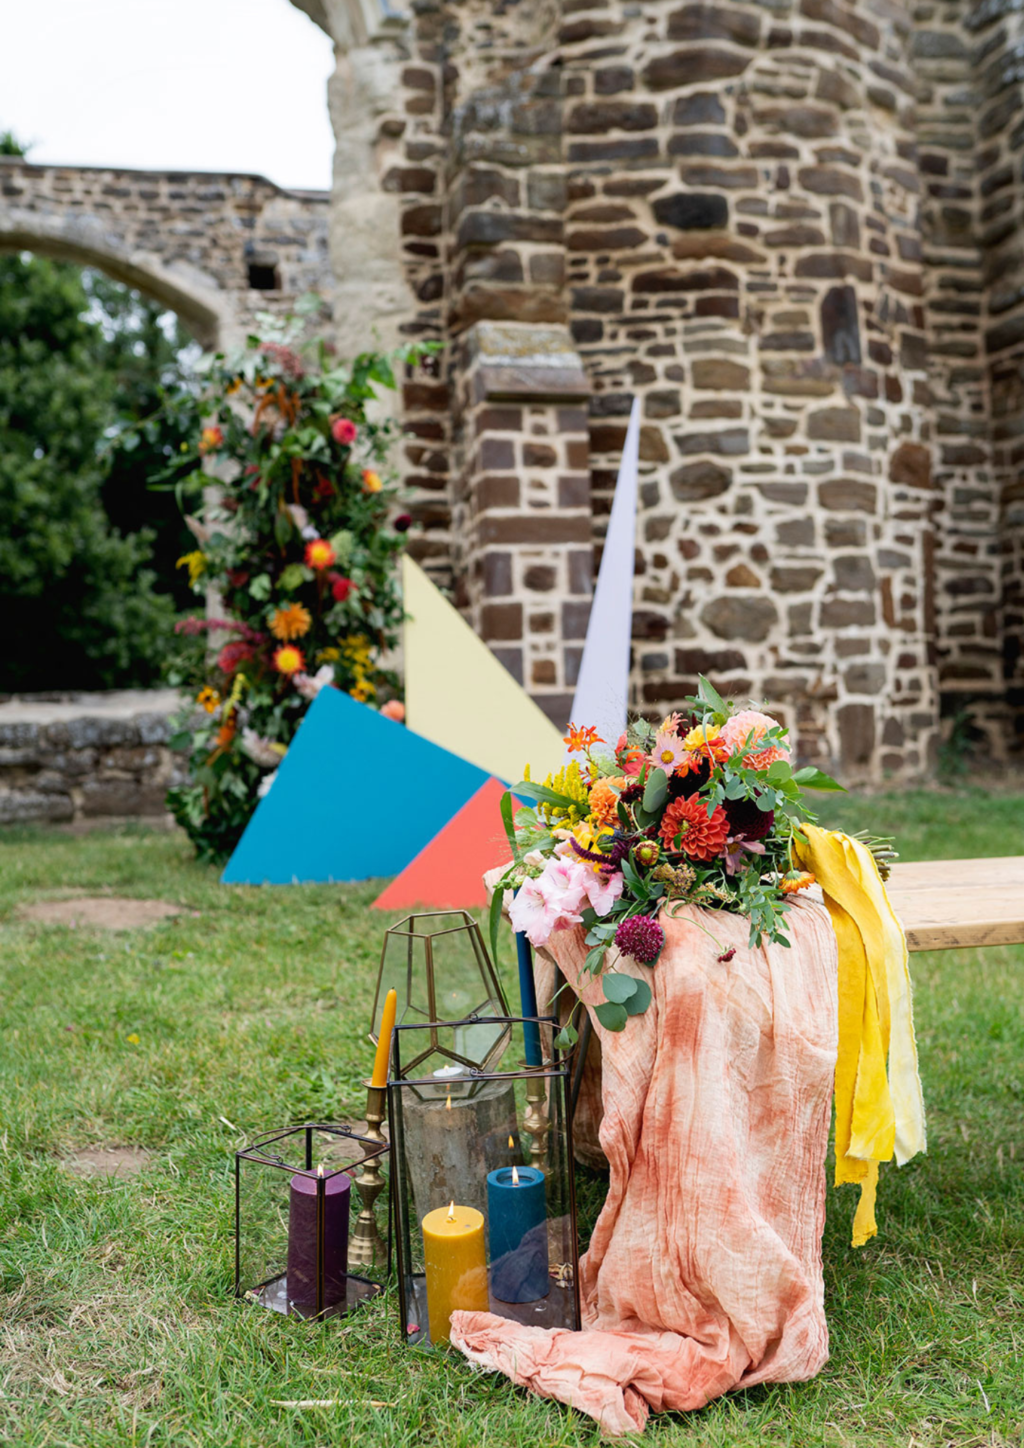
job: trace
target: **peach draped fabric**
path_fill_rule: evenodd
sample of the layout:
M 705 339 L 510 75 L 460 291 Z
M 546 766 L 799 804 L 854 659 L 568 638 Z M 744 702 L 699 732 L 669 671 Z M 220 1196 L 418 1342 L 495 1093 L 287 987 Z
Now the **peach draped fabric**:
M 792 947 L 747 948 L 748 921 L 684 905 L 674 917 L 661 915 L 668 940 L 653 969 L 619 958 L 613 969 L 643 976 L 653 986 L 653 1004 L 618 1034 L 594 1025 L 601 1046 L 603 1113 L 598 1139 L 611 1168 L 608 1195 L 581 1266 L 584 1330 L 580 1333 L 520 1326 L 487 1313 L 454 1313 L 451 1339 L 471 1361 L 588 1413 L 610 1437 L 640 1431 L 650 1411 L 695 1409 L 734 1387 L 811 1378 L 828 1358 L 821 1258 L 826 1154 L 837 1047 L 837 947 L 829 916 L 822 905 L 802 898 L 790 913 Z M 570 982 L 577 982 L 586 952 L 581 929 L 553 935 L 548 948 Z M 589 982 L 579 992 L 589 1008 L 604 998 L 600 983 Z M 717 959 L 734 946 L 730 961 Z

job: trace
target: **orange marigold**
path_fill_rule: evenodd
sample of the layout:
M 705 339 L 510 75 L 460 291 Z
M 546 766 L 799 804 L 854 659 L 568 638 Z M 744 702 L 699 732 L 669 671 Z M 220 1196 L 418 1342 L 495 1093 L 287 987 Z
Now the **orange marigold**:
M 591 726 L 583 727 L 577 727 L 571 722 L 568 727 L 568 734 L 562 739 L 571 753 L 588 751 L 595 743 L 604 742 L 598 735 L 596 727 Z
M 698 726 L 687 733 L 682 742 L 685 749 L 692 754 L 718 763 L 729 757 L 730 748 L 720 735 L 702 726 Z
M 300 603 L 292 603 L 276 609 L 270 621 L 270 629 L 276 638 L 285 641 L 302 637 L 309 631 L 312 621 L 311 613 Z
M 384 485 L 380 476 L 374 469 L 364 469 L 362 475 L 362 484 L 364 492 L 370 494 L 374 494 L 380 492 Z
M 286 644 L 276 650 L 273 656 L 273 663 L 278 672 L 284 675 L 289 676 L 305 671 L 306 663 L 302 650 L 291 644 Z
M 816 883 L 816 878 L 813 873 L 806 871 L 797 871 L 793 870 L 784 875 L 780 882 L 780 887 L 783 893 L 795 893 Z
M 709 820 L 706 802 L 698 793 L 686 798 L 679 798 L 670 802 L 662 818 L 660 835 L 667 849 L 674 852 L 681 851 L 694 859 L 708 861 L 722 855 L 729 833 L 728 819 L 723 808 L 717 805 Z
M 618 823 L 617 809 L 619 798 L 619 791 L 625 783 L 625 779 L 621 777 L 607 777 L 598 780 L 589 793 L 589 813 L 591 822 L 595 827 L 614 826 Z
M 331 567 L 336 560 L 336 554 L 334 549 L 326 539 L 315 539 L 308 542 L 305 551 L 305 561 L 308 566 L 318 571 L 322 571 Z

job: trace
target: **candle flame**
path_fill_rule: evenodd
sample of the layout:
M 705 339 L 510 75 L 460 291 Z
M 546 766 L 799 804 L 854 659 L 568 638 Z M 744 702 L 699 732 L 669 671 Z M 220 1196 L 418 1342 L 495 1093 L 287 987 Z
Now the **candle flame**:
M 449 1089 L 446 1102 L 446 1110 L 452 1110 L 452 1102 L 451 1098 L 450 1089 Z
M 508 1145 L 510 1150 L 514 1150 L 514 1139 L 511 1134 L 508 1139 Z
M 455 1221 L 454 1202 L 453 1198 L 450 1203 L 446 1220 L 451 1221 Z
M 512 1167 L 512 1185 L 519 1185 L 519 1175 L 517 1169 L 514 1164 Z
M 317 1171 L 318 1177 L 323 1178 L 324 1174 L 323 1164 L 318 1164 Z

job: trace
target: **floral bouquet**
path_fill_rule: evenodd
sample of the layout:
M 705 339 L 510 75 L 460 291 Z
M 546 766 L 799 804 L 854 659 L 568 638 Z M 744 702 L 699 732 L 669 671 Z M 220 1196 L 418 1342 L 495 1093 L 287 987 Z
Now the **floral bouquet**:
M 641 718 L 632 723 L 611 748 L 593 728 L 570 726 L 566 741 L 572 760 L 540 784 L 527 777 L 511 793 L 535 802 L 513 816 L 510 793 L 501 806 L 514 860 L 495 888 L 491 917 L 492 939 L 496 936 L 505 889 L 515 890 L 510 912 L 513 927 L 539 947 L 556 931 L 583 925 L 589 950 L 585 970 L 599 975 L 611 945 L 645 966 L 654 966 L 666 941 L 658 912 L 686 903 L 747 915 L 752 947 L 765 938 L 789 946 L 784 922 L 792 894 L 814 883 L 814 876 L 793 866 L 792 844 L 802 821 L 815 819 L 803 802 L 803 790 L 839 790 L 843 787 L 815 767 L 793 768 L 787 732 L 774 718 L 754 708 L 736 710 L 701 676 L 697 695 L 655 727 Z M 645 980 L 609 971 L 602 975 L 606 999 L 595 1011 L 603 1026 L 615 1032 L 648 1006 L 652 992 Z M 576 1033 L 567 1027 L 559 1044 L 572 1044 Z

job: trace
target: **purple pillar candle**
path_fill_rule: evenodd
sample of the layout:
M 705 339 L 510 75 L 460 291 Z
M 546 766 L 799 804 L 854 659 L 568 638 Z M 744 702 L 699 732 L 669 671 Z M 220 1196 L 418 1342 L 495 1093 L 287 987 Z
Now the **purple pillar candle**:
M 297 1174 L 291 1179 L 287 1265 L 287 1295 L 290 1302 L 303 1316 L 335 1307 L 346 1300 L 351 1180 L 346 1173 L 338 1172 L 330 1176 L 311 1177 Z M 318 1256 L 322 1268 L 322 1301 L 317 1301 L 318 1255 L 318 1196 L 322 1202 L 322 1253 Z

